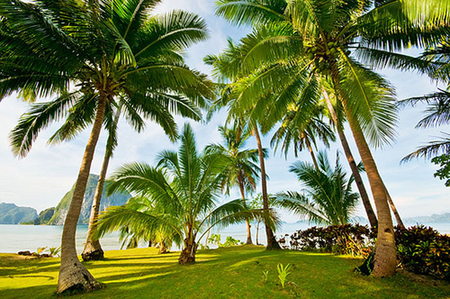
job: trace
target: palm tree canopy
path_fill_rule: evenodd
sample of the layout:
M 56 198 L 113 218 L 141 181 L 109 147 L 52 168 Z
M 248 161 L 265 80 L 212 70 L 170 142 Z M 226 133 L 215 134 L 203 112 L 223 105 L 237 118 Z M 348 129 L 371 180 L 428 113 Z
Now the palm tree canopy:
M 448 3 L 437 0 L 433 1 L 403 0 L 377 2 L 361 0 L 336 2 L 319 0 L 302 1 L 262 0 L 222 0 L 216 2 L 216 13 L 235 24 L 252 24 L 254 31 L 242 39 L 240 45 L 230 44 L 228 49 L 218 56 L 219 60 L 207 59 L 236 83 L 227 90 L 230 98 L 234 98 L 236 111 L 255 106 L 254 116 L 261 119 L 268 118 L 268 111 L 273 114 L 272 124 L 280 120 L 287 106 L 299 98 L 311 77 L 317 75 L 324 81 L 333 71 L 335 78 L 332 88 L 338 93 L 340 98 L 347 98 L 350 117 L 356 119 L 370 141 L 375 146 L 390 142 L 395 135 L 396 109 L 394 103 L 394 90 L 387 81 L 366 67 L 362 63 L 377 67 L 384 66 L 425 69 L 430 66 L 425 60 L 391 52 L 397 50 L 401 50 L 411 45 L 418 46 L 433 44 L 449 33 L 448 19 L 449 15 Z M 434 6 L 425 12 L 421 9 L 424 5 Z
M 242 128 L 241 123 L 242 122 L 236 121 L 231 126 L 231 128 L 226 126 L 219 126 L 219 131 L 223 139 L 223 144 L 211 144 L 206 147 L 206 152 L 222 155 L 227 160 L 225 169 L 223 173 L 223 180 L 221 183 L 222 192 L 229 195 L 230 193 L 230 189 L 237 186 L 242 183 L 245 192 L 252 192 L 256 189 L 256 184 L 259 178 L 260 169 L 258 165 L 258 153 L 257 149 L 245 149 L 246 140 L 250 137 L 251 133 L 249 128 Z
M 338 225 L 347 224 L 354 211 L 359 198 L 359 194 L 352 191 L 351 185 L 353 182 L 353 177 L 348 178 L 339 161 L 339 155 L 337 155 L 334 170 L 331 166 L 325 153 L 319 152 L 318 158 L 319 170 L 309 163 L 301 162 L 297 162 L 290 166 L 290 171 L 296 174 L 305 187 L 304 193 L 300 193 L 291 191 L 277 194 L 277 204 L 289 210 L 298 215 L 305 216 L 311 221 L 319 224 Z
M 272 215 L 268 215 L 260 210 L 250 210 L 239 200 L 234 200 L 218 206 L 218 202 L 225 169 L 228 161 L 221 155 L 206 151 L 199 153 L 197 149 L 193 131 L 189 125 L 185 125 L 180 137 L 180 147 L 178 152 L 164 151 L 158 155 L 157 167 L 152 167 L 145 163 L 134 163 L 123 166 L 111 178 L 108 193 L 119 192 L 123 190 L 145 197 L 153 208 L 151 209 L 131 207 L 130 204 L 109 210 L 100 217 L 98 224 L 98 237 L 106 232 L 125 226 L 134 227 L 136 232 L 143 228 L 150 232 L 157 230 L 167 236 L 171 235 L 173 239 L 182 240 L 190 239 L 196 243 L 212 226 L 224 226 L 245 221 L 245 219 L 260 218 L 266 217 L 272 219 L 269 223 L 276 224 Z
M 126 120 L 139 131 L 145 126 L 144 118 L 148 118 L 158 123 L 172 140 L 176 139 L 177 128 L 171 113 L 175 113 L 198 120 L 201 116 L 199 108 L 206 108 L 208 99 L 214 96 L 212 83 L 202 74 L 186 66 L 181 55 L 182 51 L 191 44 L 206 39 L 208 35 L 204 21 L 194 14 L 181 11 L 175 11 L 162 15 L 150 15 L 154 8 L 160 1 L 55 1 L 37 0 L 30 3 L 19 1 L 2 1 L 0 8 L 1 21 L 0 40 L 0 51 L 2 55 L 0 93 L 4 97 L 16 91 L 31 90 L 38 96 L 56 95 L 54 101 L 34 104 L 28 113 L 24 114 L 11 135 L 14 154 L 24 157 L 30 149 L 40 130 L 48 126 L 51 122 L 66 118 L 65 128 L 57 132 L 51 141 L 58 141 L 71 138 L 94 121 L 96 105 L 101 99 L 107 101 L 106 112 L 111 111 L 120 101 Z

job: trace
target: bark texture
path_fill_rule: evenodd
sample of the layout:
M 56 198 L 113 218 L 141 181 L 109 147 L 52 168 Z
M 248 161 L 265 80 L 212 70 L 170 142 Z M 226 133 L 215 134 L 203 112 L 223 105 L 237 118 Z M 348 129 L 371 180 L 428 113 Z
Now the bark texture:
M 61 247 L 61 264 L 59 274 L 57 292 L 59 294 L 67 292 L 89 292 L 101 288 L 101 286 L 80 262 L 77 255 L 75 242 L 76 228 L 84 196 L 86 186 L 96 145 L 99 137 L 105 112 L 106 104 L 106 95 L 101 95 L 98 102 L 96 116 L 89 140 L 88 140 L 75 187 L 73 196 L 65 221 L 63 229 Z
M 352 118 L 352 114 L 349 109 L 345 98 L 342 98 L 341 100 L 355 140 L 356 144 L 364 165 L 368 177 L 377 211 L 378 221 L 378 231 L 376 244 L 373 275 L 377 277 L 386 277 L 394 274 L 397 263 L 395 242 L 393 225 L 387 198 L 387 192 L 372 155 L 370 149 L 356 120 Z
M 269 203 L 268 199 L 267 186 L 265 166 L 263 149 L 260 136 L 259 131 L 256 124 L 253 129 L 254 133 L 257 143 L 259 158 L 260 162 L 261 178 L 262 191 L 263 203 L 263 208 L 265 211 L 269 211 Z M 281 249 L 281 248 L 277 241 L 271 228 L 265 223 L 267 241 L 267 245 L 266 250 L 272 250 Z
M 83 261 L 94 260 L 100 260 L 104 258 L 104 253 L 101 246 L 99 240 L 93 240 L 92 235 L 95 230 L 96 226 L 96 222 L 98 218 L 103 190 L 104 184 L 109 163 L 110 157 L 106 151 L 104 158 L 101 171 L 97 185 L 93 203 L 92 206 L 90 217 L 86 243 L 82 255 Z
M 395 217 L 397 224 L 403 229 L 405 229 L 405 226 L 399 214 L 397 209 L 396 208 L 392 199 L 387 189 L 386 188 L 387 198 L 388 202 L 393 213 Z
M 307 137 L 306 139 L 305 137 L 305 142 L 307 146 L 308 150 L 310 154 L 314 165 L 316 170 L 319 170 L 319 168 L 314 152 L 310 142 Z
M 195 257 L 197 244 L 189 239 L 184 239 L 185 247 L 181 252 L 179 259 L 179 263 L 180 265 L 193 264 L 195 263 Z
M 327 106 L 333 121 L 336 127 L 338 134 L 340 140 L 343 148 L 353 176 L 359 192 L 371 227 L 377 227 L 378 221 L 370 201 L 365 187 L 356 163 L 354 159 L 353 155 L 351 151 L 342 127 L 337 117 L 336 113 L 326 90 L 323 90 L 323 93 L 326 100 Z
M 96 228 L 96 223 L 100 211 L 100 207 L 103 191 L 105 181 L 110 160 L 112 156 L 113 147 L 114 142 L 110 135 L 107 142 L 106 148 L 101 171 L 97 185 L 91 210 L 86 242 L 82 255 L 83 261 L 94 260 L 100 260 L 104 258 L 104 252 L 99 241 L 100 240 L 94 240 L 92 236 Z M 116 130 L 120 115 L 120 109 L 119 109 L 114 119 L 114 125 L 112 130 Z

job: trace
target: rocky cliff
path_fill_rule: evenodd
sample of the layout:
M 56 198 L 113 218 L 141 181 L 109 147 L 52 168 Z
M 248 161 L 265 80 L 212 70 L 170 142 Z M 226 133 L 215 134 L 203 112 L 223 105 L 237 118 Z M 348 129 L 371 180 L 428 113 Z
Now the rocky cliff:
M 97 184 L 99 177 L 98 175 L 90 174 L 88 181 L 87 186 L 78 224 L 88 224 L 90 215 L 91 208 L 94 197 Z M 47 224 L 59 225 L 63 225 L 73 194 L 75 186 L 75 183 L 70 191 L 66 193 L 57 206 L 53 216 Z M 105 190 L 103 192 L 100 208 L 100 211 L 104 211 L 107 207 L 114 206 L 120 206 L 126 203 L 131 196 L 128 194 L 115 194 L 111 196 L 106 197 Z

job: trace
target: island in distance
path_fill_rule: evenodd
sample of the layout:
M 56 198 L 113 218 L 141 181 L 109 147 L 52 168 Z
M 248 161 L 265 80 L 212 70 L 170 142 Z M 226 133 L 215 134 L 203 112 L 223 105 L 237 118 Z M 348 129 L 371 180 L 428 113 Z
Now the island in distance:
M 69 205 L 72 198 L 75 185 L 74 183 L 70 191 L 67 192 L 56 207 L 52 207 L 44 210 L 38 214 L 34 208 L 28 207 L 18 207 L 12 203 L 0 203 L 0 224 L 10 224 L 61 225 L 63 224 L 68 211 Z M 94 174 L 90 174 L 88 181 L 84 199 L 79 219 L 78 224 L 88 224 L 92 205 L 99 176 Z M 120 206 L 125 204 L 131 196 L 131 195 L 127 193 L 123 194 L 117 193 L 107 197 L 104 189 L 100 209 L 102 211 L 111 206 Z

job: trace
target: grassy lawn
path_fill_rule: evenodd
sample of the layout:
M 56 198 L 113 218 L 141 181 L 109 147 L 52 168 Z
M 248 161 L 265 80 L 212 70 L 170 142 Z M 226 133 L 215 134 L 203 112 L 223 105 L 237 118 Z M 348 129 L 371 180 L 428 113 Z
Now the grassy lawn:
M 343 256 L 286 251 L 276 252 L 265 251 L 263 247 L 248 246 L 199 251 L 196 265 L 179 266 L 177 262 L 178 252 L 160 255 L 153 248 L 106 252 L 104 261 L 84 263 L 87 267 L 100 282 L 105 284 L 105 288 L 96 292 L 75 296 L 74 298 L 246 298 L 428 298 L 450 298 L 450 286 L 443 283 L 415 282 L 400 274 L 392 278 L 382 279 L 361 276 L 352 272 L 352 268 L 361 264 L 361 260 Z M 59 267 L 59 259 L 55 258 L 23 260 L 12 254 L 0 254 L 0 298 L 56 298 L 55 292 Z M 278 263 L 294 265 L 288 278 L 289 283 L 283 289 L 278 281 L 276 267 Z M 264 271 L 268 271 L 267 282 L 264 278 Z

